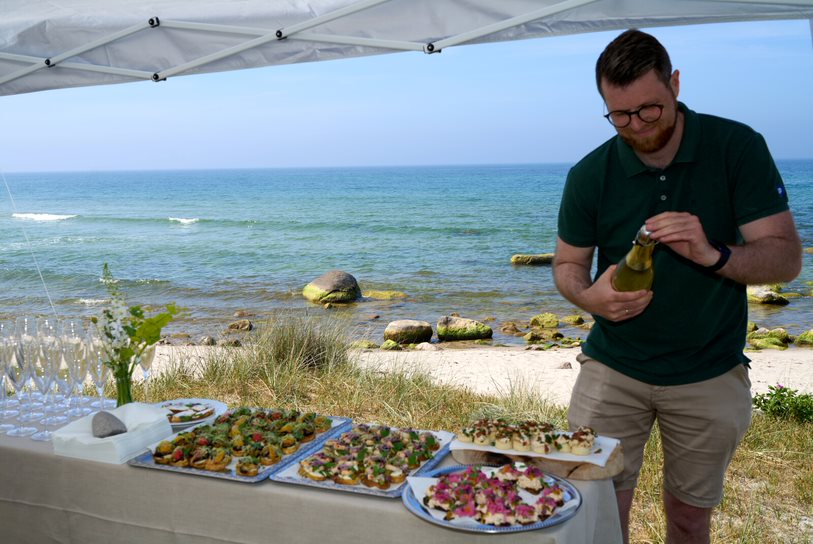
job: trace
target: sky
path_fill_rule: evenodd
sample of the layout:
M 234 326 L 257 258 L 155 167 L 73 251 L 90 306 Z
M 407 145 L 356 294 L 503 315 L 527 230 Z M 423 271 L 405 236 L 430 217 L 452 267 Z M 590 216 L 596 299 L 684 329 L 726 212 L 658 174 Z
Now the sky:
M 173 77 L 162 83 L 144 82 L 48 91 L 0 97 L 0 172 L 187 169 L 523 163 L 573 163 L 615 133 L 604 118 L 604 104 L 596 91 L 593 72 L 596 58 L 618 31 L 449 48 L 435 55 L 411 52 L 202 75 Z M 813 45 L 810 21 L 788 21 L 737 23 L 646 29 L 664 44 L 681 76 L 681 100 L 694 110 L 743 121 L 764 135 L 776 159 L 813 158 Z

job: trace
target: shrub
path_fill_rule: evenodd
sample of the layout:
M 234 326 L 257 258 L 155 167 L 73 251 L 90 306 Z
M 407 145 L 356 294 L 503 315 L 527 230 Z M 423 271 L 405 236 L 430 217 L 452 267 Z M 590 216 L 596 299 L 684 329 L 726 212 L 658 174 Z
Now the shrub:
M 801 394 L 796 390 L 785 387 L 780 384 L 769 386 L 769 393 L 757 394 L 753 400 L 753 405 L 767 415 L 779 419 L 791 419 L 802 423 L 813 422 L 813 395 L 807 393 Z

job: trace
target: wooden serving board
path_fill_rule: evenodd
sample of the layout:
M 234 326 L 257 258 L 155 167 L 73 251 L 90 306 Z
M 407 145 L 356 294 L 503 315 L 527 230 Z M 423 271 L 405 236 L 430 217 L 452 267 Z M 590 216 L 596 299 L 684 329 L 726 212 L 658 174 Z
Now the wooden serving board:
M 499 465 L 511 462 L 521 462 L 538 466 L 545 472 L 564 478 L 578 480 L 594 480 L 610 478 L 622 472 L 624 463 L 622 446 L 618 444 L 610 455 L 605 466 L 603 467 L 590 463 L 577 461 L 566 461 L 534 456 L 510 455 L 472 450 L 452 450 L 451 455 L 459 464 L 480 464 Z

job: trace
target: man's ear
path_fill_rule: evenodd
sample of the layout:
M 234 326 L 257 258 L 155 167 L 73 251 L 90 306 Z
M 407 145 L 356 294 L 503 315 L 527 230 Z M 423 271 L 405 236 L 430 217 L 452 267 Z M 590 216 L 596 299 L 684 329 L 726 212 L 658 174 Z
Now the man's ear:
M 670 79 L 670 86 L 672 90 L 676 99 L 679 95 L 679 90 L 680 86 L 679 77 L 680 75 L 679 70 L 674 70 L 674 71 Z

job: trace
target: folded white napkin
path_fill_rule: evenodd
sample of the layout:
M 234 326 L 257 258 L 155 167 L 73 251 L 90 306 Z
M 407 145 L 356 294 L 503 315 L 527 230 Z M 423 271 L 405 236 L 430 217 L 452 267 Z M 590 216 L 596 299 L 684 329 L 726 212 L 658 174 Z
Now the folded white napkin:
M 54 432 L 53 440 L 54 452 L 59 455 L 115 464 L 121 464 L 146 450 L 148 446 L 172 435 L 173 431 L 166 415 L 168 410 L 151 404 L 139 403 L 131 403 L 109 411 L 126 425 L 128 432 L 104 438 L 93 437 L 92 426 L 93 414 L 81 418 Z

